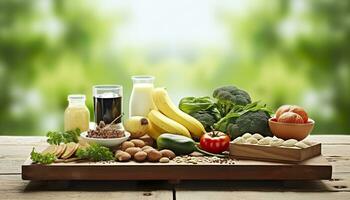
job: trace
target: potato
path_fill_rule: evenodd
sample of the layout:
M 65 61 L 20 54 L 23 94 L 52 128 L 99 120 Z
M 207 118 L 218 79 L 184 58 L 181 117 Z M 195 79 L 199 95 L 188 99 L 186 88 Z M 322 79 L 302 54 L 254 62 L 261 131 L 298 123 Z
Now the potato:
M 147 152 L 147 159 L 152 162 L 158 162 L 162 156 L 162 154 L 158 151 L 154 149 L 151 150 L 151 152 L 150 150 L 148 154 Z
M 162 155 L 162 157 L 166 157 L 167 158 L 172 159 L 176 157 L 175 153 L 173 151 L 166 149 L 161 150 L 160 152 Z
M 143 151 L 138 151 L 140 152 L 135 153 L 134 158 L 136 161 L 140 162 L 144 161 L 147 157 L 147 153 Z
M 135 147 L 135 144 L 134 143 L 129 141 L 124 141 L 126 142 L 123 142 L 121 146 L 121 150 L 124 151 L 128 148 L 133 147 Z
M 158 161 L 161 163 L 168 163 L 170 161 L 168 157 L 163 157 Z
M 131 159 L 131 155 L 129 153 L 122 151 L 117 151 L 115 155 L 115 156 L 118 161 L 125 162 L 130 160 Z
M 129 153 L 131 156 L 132 158 L 137 152 L 142 151 L 141 148 L 137 147 L 136 147 L 130 147 L 126 149 L 125 152 Z
M 141 148 L 145 146 L 146 145 L 144 141 L 139 139 L 133 139 L 129 141 L 132 142 L 135 146 L 136 147 L 140 147 Z

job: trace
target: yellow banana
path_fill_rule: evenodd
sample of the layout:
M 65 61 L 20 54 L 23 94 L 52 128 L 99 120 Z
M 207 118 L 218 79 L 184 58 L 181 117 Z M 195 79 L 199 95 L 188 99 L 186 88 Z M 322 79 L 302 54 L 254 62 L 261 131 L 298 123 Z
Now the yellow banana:
M 179 108 L 174 105 L 169 96 L 167 92 L 164 88 L 155 88 L 152 93 L 153 100 L 155 104 L 159 111 L 163 113 L 164 115 L 186 127 L 194 138 L 199 138 L 205 133 L 205 129 L 203 125 L 196 119 L 180 110 Z
M 156 140 L 162 133 L 166 133 L 166 131 L 162 129 L 150 121 L 150 127 L 147 133 L 149 136 Z
M 182 135 L 187 137 L 191 137 L 190 133 L 189 132 L 184 126 L 173 120 L 167 117 L 158 111 L 156 110 L 152 110 L 148 115 L 149 120 L 157 126 L 162 129 L 169 133 L 177 134 Z
M 125 120 L 123 124 L 126 131 L 130 132 L 131 136 L 131 138 L 139 138 L 146 134 L 146 133 L 149 129 L 150 125 L 149 124 L 149 120 L 146 118 L 142 116 L 133 116 Z

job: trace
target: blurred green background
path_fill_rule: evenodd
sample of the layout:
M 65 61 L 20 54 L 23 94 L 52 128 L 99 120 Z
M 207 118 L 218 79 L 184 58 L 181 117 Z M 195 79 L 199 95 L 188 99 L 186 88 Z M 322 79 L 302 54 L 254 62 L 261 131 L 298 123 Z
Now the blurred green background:
M 271 109 L 276 109 L 282 104 L 295 104 L 303 106 L 317 123 L 313 134 L 350 134 L 350 1 L 310 0 L 284 0 L 212 1 L 208 0 L 192 1 L 179 0 L 175 1 L 127 1 L 39 0 L 0 0 L 0 135 L 43 135 L 49 130 L 58 130 L 63 128 L 63 113 L 67 103 L 67 95 L 73 93 L 83 93 L 87 95 L 87 104 L 92 115 L 92 102 L 91 89 L 94 84 L 120 84 L 124 86 L 124 110 L 127 115 L 128 101 L 132 87 L 131 76 L 138 74 L 147 74 L 156 76 L 156 86 L 165 86 L 176 103 L 184 96 L 194 96 L 211 95 L 214 88 L 223 85 L 233 84 L 249 92 L 254 100 L 263 100 Z

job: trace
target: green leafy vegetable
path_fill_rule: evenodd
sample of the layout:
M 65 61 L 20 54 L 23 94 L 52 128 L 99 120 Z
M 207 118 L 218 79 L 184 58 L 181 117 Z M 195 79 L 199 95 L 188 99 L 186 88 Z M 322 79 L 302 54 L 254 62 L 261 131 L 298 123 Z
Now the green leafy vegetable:
M 114 160 L 114 157 L 112 152 L 107 148 L 97 144 L 93 144 L 88 147 L 84 148 L 77 149 L 76 156 L 81 159 L 85 159 L 96 162 L 99 161 L 105 161 Z
M 257 101 L 255 102 L 251 102 L 251 98 L 247 92 L 234 86 L 223 86 L 214 90 L 213 95 L 213 100 L 209 97 L 185 97 L 180 101 L 179 108 L 183 111 L 189 114 L 201 122 L 207 131 L 211 131 L 211 126 L 216 130 L 229 134 L 232 140 L 233 139 L 247 132 L 255 133 L 257 132 L 265 136 L 271 135 L 268 125 L 268 120 L 272 112 L 265 105 Z
M 207 97 L 197 97 L 199 98 L 193 97 L 186 97 L 181 99 L 179 104 L 179 108 L 186 113 L 192 113 L 200 111 L 207 110 L 213 106 L 214 106 L 214 102 L 210 97 L 206 96 Z
M 264 105 L 258 103 L 260 102 L 254 102 L 245 106 L 237 106 L 228 113 L 225 117 L 221 118 L 218 122 L 213 125 L 215 129 L 226 133 L 230 135 L 231 139 L 235 138 L 242 135 L 247 132 L 254 133 L 259 133 L 265 136 L 271 136 L 270 130 L 268 126 L 268 120 L 270 117 L 271 111 Z
M 216 106 L 215 102 L 209 97 L 186 97 L 182 99 L 181 100 L 179 106 L 181 110 L 195 118 L 202 123 L 206 130 L 207 131 L 211 131 L 211 126 L 218 121 L 221 117 L 220 113 Z
M 49 131 L 46 136 L 48 137 L 47 140 L 48 143 L 51 144 L 59 145 L 61 143 L 66 143 L 73 142 L 78 143 L 78 138 L 81 132 L 79 128 L 77 128 L 77 129 L 69 131 L 63 132 L 53 131 Z
M 35 148 L 33 148 L 31 154 L 31 159 L 34 163 L 43 164 L 49 164 L 53 163 L 56 159 L 55 155 L 53 154 L 47 153 L 43 154 L 36 152 L 35 153 Z

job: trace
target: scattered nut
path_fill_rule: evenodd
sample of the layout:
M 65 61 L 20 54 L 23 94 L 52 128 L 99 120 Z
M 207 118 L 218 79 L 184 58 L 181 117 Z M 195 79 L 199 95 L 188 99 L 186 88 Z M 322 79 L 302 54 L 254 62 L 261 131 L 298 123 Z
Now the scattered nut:
M 158 161 L 161 163 L 168 163 L 170 161 L 168 157 L 163 157 Z
M 162 154 L 158 151 L 154 149 L 151 150 L 151 152 L 150 150 L 148 154 L 147 152 L 147 157 L 149 161 L 155 162 L 159 161 L 162 156 Z
M 125 152 L 129 153 L 132 157 L 138 152 L 143 150 L 140 149 L 142 148 L 136 147 L 130 147 L 126 149 Z
M 175 153 L 173 151 L 166 149 L 161 150 L 160 152 L 162 155 L 162 157 L 166 157 L 170 159 L 172 159 L 176 157 Z
M 126 142 L 123 142 L 121 146 L 121 150 L 125 151 L 126 149 L 131 147 L 135 147 L 135 144 L 129 141 L 124 141 Z
M 143 151 L 147 153 L 147 155 L 150 151 L 155 150 L 153 147 L 150 147 L 143 150 Z
M 131 155 L 129 153 L 122 151 L 117 151 L 115 155 L 115 156 L 118 161 L 125 162 L 130 160 L 131 159 Z
M 146 145 L 144 141 L 139 139 L 133 139 L 129 141 L 132 142 L 135 146 L 136 147 L 140 147 L 141 148 L 145 146 Z
M 143 151 L 140 151 L 134 154 L 134 159 L 139 162 L 140 162 L 144 161 L 147 157 L 147 153 Z
M 149 148 L 152 148 L 153 150 L 153 147 L 146 145 L 144 146 L 140 149 L 145 150 Z

